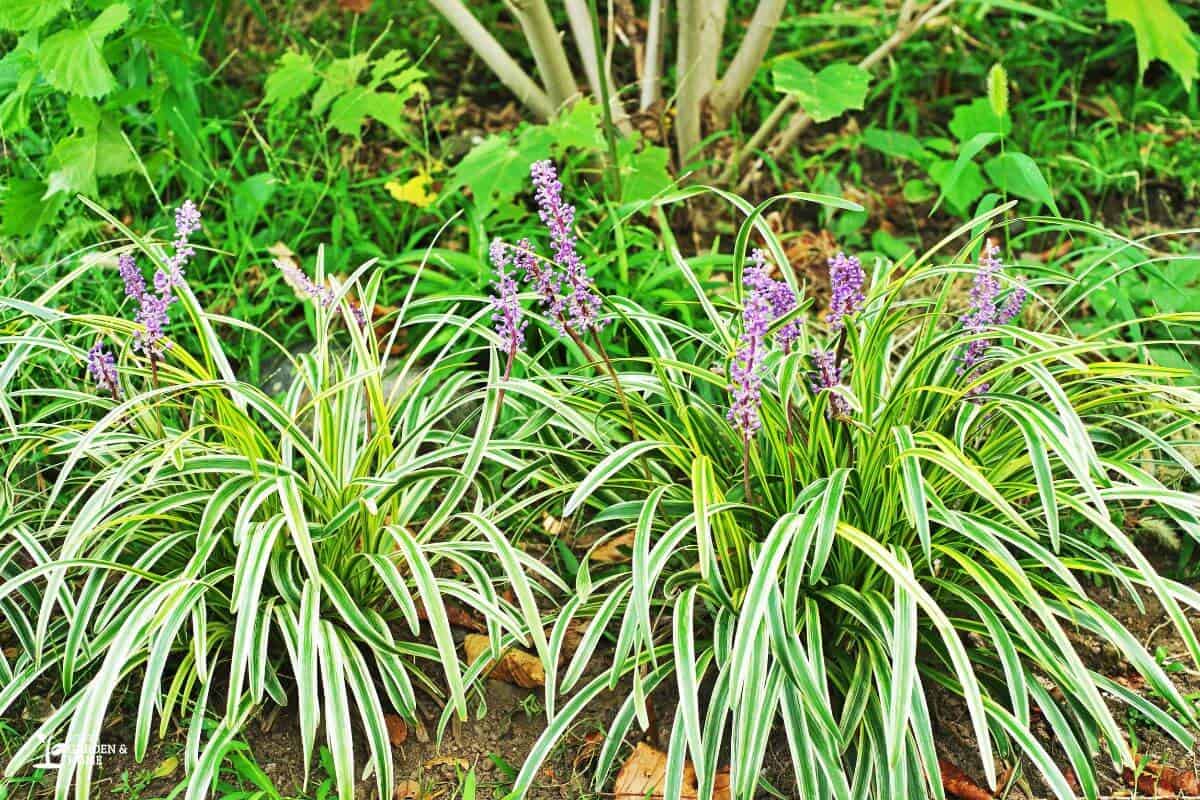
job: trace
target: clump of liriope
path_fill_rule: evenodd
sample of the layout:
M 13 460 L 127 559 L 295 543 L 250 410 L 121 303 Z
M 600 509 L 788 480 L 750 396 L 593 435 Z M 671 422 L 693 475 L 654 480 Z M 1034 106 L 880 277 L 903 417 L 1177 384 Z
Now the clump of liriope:
M 22 303 L 0 300 L 25 314 L 0 350 L 0 395 L 6 410 L 36 391 L 40 406 L 5 433 L 0 448 L 16 455 L 8 470 L 38 478 L 13 485 L 0 530 L 0 612 L 19 639 L 18 654 L 0 662 L 0 715 L 39 679 L 54 678 L 64 700 L 7 764 L 8 775 L 18 774 L 52 742 L 71 742 L 58 773 L 57 796 L 86 797 L 93 787 L 90 751 L 123 691 L 134 691 L 134 756 L 143 758 L 152 731 L 188 730 L 183 755 L 190 799 L 206 796 L 229 744 L 264 703 L 297 705 L 305 772 L 323 726 L 340 798 L 354 797 L 354 730 L 362 728 L 380 796 L 392 795 L 392 758 L 383 712 L 389 706 L 418 727 L 417 694 L 446 700 L 448 712 L 466 717 L 469 693 L 484 664 L 460 665 L 445 606 L 446 597 L 480 612 L 497 649 L 532 633 L 535 646 L 545 646 L 535 593 L 561 582 L 543 566 L 510 546 L 498 527 L 521 480 L 483 478 L 493 468 L 491 376 L 474 368 L 471 330 L 475 322 L 410 298 L 397 310 L 390 337 L 404 335 L 413 345 L 396 358 L 346 297 L 351 288 L 372 308 L 381 282 L 377 274 L 360 287 L 361 269 L 335 291 L 318 257 L 314 279 L 293 265 L 287 277 L 314 300 L 315 347 L 292 361 L 294 380 L 278 401 L 234 376 L 221 345 L 220 327 L 230 322 L 201 310 L 182 276 L 186 237 L 178 236 L 171 256 L 127 230 L 141 256 L 158 265 L 153 290 L 142 284 L 130 251 L 121 257 L 121 273 L 139 305 L 135 320 L 58 311 L 52 296 Z M 195 353 L 165 339 L 166 308 L 182 309 L 200 348 Z M 92 395 L 62 387 L 49 373 L 63 371 L 63 353 L 99 385 Z M 180 229 L 191 235 L 199 218 L 187 213 Z M 382 376 L 398 371 L 408 378 L 386 385 Z M 513 587 L 503 596 L 493 582 Z M 338 315 L 359 324 L 334 324 Z
M 629 544 L 630 563 L 591 562 L 550 633 L 554 644 L 585 617 L 588 634 L 562 671 L 548 664 L 548 692 L 577 692 L 549 727 L 515 781 L 513 798 L 531 786 L 542 760 L 586 704 L 628 677 L 633 686 L 601 750 L 595 785 L 600 791 L 634 719 L 649 726 L 654 691 L 670 683 L 679 699 L 669 731 L 666 797 L 679 797 L 690 760 L 702 799 L 710 796 L 718 770 L 728 765 L 735 798 L 754 796 L 768 744 L 781 725 L 796 775 L 792 796 L 811 798 L 942 796 L 930 692 L 937 687 L 960 699 L 978 744 L 979 762 L 959 765 L 996 786 L 996 756 L 1024 760 L 1057 798 L 1076 794 L 1052 752 L 1063 752 L 1084 797 L 1098 797 L 1097 764 L 1134 765 L 1134 756 L 1110 700 L 1125 704 L 1188 747 L 1194 743 L 1196 710 L 1137 638 L 1085 592 L 1082 584 L 1103 576 L 1125 590 L 1148 589 L 1162 606 L 1195 660 L 1200 650 L 1185 609 L 1200 609 L 1200 595 L 1158 573 L 1116 520 L 1134 506 L 1190 537 L 1200 537 L 1200 499 L 1184 485 L 1167 485 L 1139 465 L 1149 452 L 1164 462 L 1186 462 L 1167 435 L 1196 422 L 1200 398 L 1176 370 L 1115 360 L 1124 343 L 1078 339 L 1048 307 L 1029 327 L 1013 324 L 1028 296 L 1050 304 L 1063 274 L 1028 282 L 1000 261 L 1000 242 L 972 239 L 960 253 L 877 265 L 870 275 L 857 258 L 843 253 L 830 260 L 831 303 L 811 314 L 756 211 L 737 238 L 737 265 L 753 229 L 762 235 L 781 278 L 770 277 L 768 256 L 753 254 L 731 315 L 718 299 L 696 294 L 711 327 L 696 331 L 616 297 L 646 355 L 622 359 L 619 380 L 635 392 L 631 442 L 621 432 L 616 386 L 566 379 L 543 360 L 525 360 L 526 378 L 510 386 L 524 435 L 544 443 L 570 514 Z M 1156 693 L 1152 702 L 1088 667 L 1074 634 L 1079 630 L 1112 644 Z M 580 681 L 606 633 L 616 642 L 610 667 L 586 684 Z M 663 225 L 667 251 L 695 288 L 700 286 Z M 1035 714 L 1047 722 L 1053 744 L 1029 732 Z M 973 286 L 965 309 L 952 304 L 962 280 Z

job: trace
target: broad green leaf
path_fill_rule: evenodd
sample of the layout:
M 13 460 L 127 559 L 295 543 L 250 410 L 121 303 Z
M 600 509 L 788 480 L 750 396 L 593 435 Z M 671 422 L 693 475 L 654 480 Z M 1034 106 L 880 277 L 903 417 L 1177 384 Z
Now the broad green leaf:
M 532 162 L 550 157 L 553 139 L 544 126 L 531 126 L 518 135 L 505 133 L 491 136 L 472 149 L 453 170 L 449 184 L 442 192 L 447 193 L 464 186 L 469 190 L 476 209 L 481 215 L 486 215 L 501 205 L 507 203 L 519 192 L 525 189 L 529 180 L 529 166 Z
M 665 148 L 647 144 L 637 150 L 633 137 L 625 137 L 618 144 L 621 181 L 621 203 L 636 203 L 649 200 L 669 189 L 674 182 L 669 169 L 670 152 Z
M 129 18 L 131 9 L 124 3 L 114 3 L 106 6 L 103 10 L 89 25 L 89 31 L 95 36 L 102 39 L 122 27 Z
M 960 143 L 965 143 L 982 134 L 995 134 L 999 137 L 1007 136 L 1011 131 L 1011 119 L 1006 115 L 997 115 L 989 98 L 977 98 L 969 103 L 956 107 L 948 128 Z
M 1133 27 L 1137 46 L 1139 73 L 1144 73 L 1151 61 L 1157 59 L 1169 65 L 1180 77 L 1185 87 L 1190 91 L 1192 83 L 1200 73 L 1198 62 L 1200 56 L 1194 43 L 1195 39 L 1186 22 L 1172 7 L 1168 0 L 1107 0 L 1107 16 L 1110 21 L 1125 21 Z
M 929 156 L 929 152 L 918 138 L 903 132 L 872 127 L 863 132 L 863 143 L 869 147 L 891 157 L 918 160 Z
M 122 3 L 110 5 L 87 27 L 66 29 L 50 36 L 42 43 L 38 53 L 39 66 L 49 84 L 59 90 L 85 97 L 101 97 L 116 88 L 116 81 L 104 58 L 102 50 L 104 39 L 123 25 L 129 16 L 129 7 Z
M 939 185 L 941 192 L 933 210 L 937 209 L 943 198 L 948 200 L 961 212 L 967 211 L 969 207 L 986 189 L 979 167 L 974 161 L 975 156 L 1000 137 L 998 133 L 984 132 L 976 135 L 962 145 L 957 158 L 952 164 L 946 161 L 939 161 L 930 166 L 930 175 Z
M 70 5 L 70 0 L 6 0 L 0 6 L 0 30 L 23 31 L 42 27 Z
M 863 109 L 871 75 L 860 67 L 845 63 L 833 64 L 816 73 L 796 60 L 788 59 L 777 63 L 773 71 L 774 86 L 776 90 L 796 95 L 801 107 L 818 123 L 837 117 L 850 109 Z
M 133 170 L 138 165 L 135 156 L 115 121 L 101 113 L 93 101 L 87 99 L 72 97 L 68 105 L 70 116 L 78 132 L 59 141 L 47 161 L 52 170 L 47 178 L 46 198 L 61 193 L 79 193 L 94 197 L 98 192 L 96 178 L 114 175 Z
M 1018 152 L 1005 152 L 987 161 L 984 168 L 989 178 L 1000 189 L 1016 196 L 1046 205 L 1052 209 L 1055 214 L 1059 213 L 1049 186 L 1037 165 L 1028 155 Z
M 9 182 L 4 193 L 0 198 L 0 232 L 7 236 L 27 236 L 52 220 L 61 206 L 64 195 L 47 196 L 47 185 L 39 180 L 15 179 Z
M 311 89 L 318 79 L 318 75 L 312 60 L 307 54 L 289 50 L 281 56 L 273 69 L 266 79 L 264 87 L 264 103 L 273 106 L 285 106 L 293 102 Z
M 373 93 L 369 88 L 361 86 L 354 86 L 339 95 L 332 105 L 329 111 L 328 124 L 341 134 L 360 137 L 362 124 L 370 109 L 370 98 Z
M 38 54 L 39 67 L 50 85 L 59 90 L 87 97 L 101 97 L 116 88 L 115 79 L 104 59 L 101 50 L 101 42 L 96 40 L 86 28 L 61 31 L 47 38 L 42 44 Z
M 556 147 L 564 149 L 570 148 L 588 151 L 597 151 L 603 149 L 605 144 L 600 107 L 588 99 L 581 99 L 552 120 L 546 127 L 553 139 Z
M 364 52 L 350 57 L 335 60 L 322 72 L 323 80 L 313 97 L 312 112 L 317 115 L 323 114 L 335 98 L 357 86 L 358 78 L 368 64 L 368 54 Z

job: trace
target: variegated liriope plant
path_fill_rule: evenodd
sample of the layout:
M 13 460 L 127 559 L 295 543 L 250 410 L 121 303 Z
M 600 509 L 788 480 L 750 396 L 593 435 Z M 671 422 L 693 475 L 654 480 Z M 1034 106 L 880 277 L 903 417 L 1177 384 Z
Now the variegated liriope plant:
M 535 593 L 559 580 L 543 566 L 510 546 L 496 526 L 522 485 L 519 477 L 485 478 L 505 456 L 490 443 L 496 398 L 475 362 L 475 321 L 408 295 L 386 324 L 364 324 L 382 283 L 365 265 L 337 288 L 317 257 L 315 280 L 292 263 L 282 265 L 289 282 L 310 297 L 315 346 L 296 358 L 260 331 L 269 349 L 279 348 L 294 375 L 278 398 L 236 377 L 222 349 L 221 330 L 250 324 L 203 311 L 183 276 L 200 216 L 190 205 L 182 210 L 173 248 L 142 238 L 96 208 L 129 239 L 117 252 L 134 319 L 57 309 L 55 292 L 74 280 L 107 280 L 93 259 L 34 300 L 2 299 L 7 329 L 0 361 L 4 448 L 11 453 L 0 521 L 0 615 L 19 642 L 17 657 L 0 662 L 0 714 L 36 684 L 63 701 L 8 763 L 7 774 L 18 773 L 50 743 L 66 742 L 56 795 L 87 797 L 93 782 L 90 746 L 99 740 L 106 715 L 129 691 L 136 697 L 134 756 L 143 757 L 156 722 L 160 733 L 186 727 L 187 798 L 205 797 L 228 745 L 260 705 L 285 702 L 297 708 L 305 766 L 323 726 L 340 797 L 353 798 L 356 771 L 352 732 L 361 725 L 381 797 L 391 797 L 393 774 L 383 710 L 389 706 L 417 725 L 417 694 L 446 699 L 447 714 L 463 715 L 485 661 L 460 665 L 444 600 L 482 611 L 496 648 L 541 628 Z M 193 352 L 171 338 L 173 328 L 199 343 Z M 138 261 L 157 266 L 152 283 L 143 278 Z
M 1054 303 L 1085 300 L 1067 272 L 1002 266 L 999 245 L 981 234 L 1007 207 L 974 221 L 923 255 L 877 265 L 868 276 L 856 258 L 840 255 L 831 261 L 832 298 L 814 309 L 787 268 L 776 279 L 771 263 L 787 265 L 783 249 L 753 207 L 726 195 L 747 216 L 733 245 L 731 295 L 710 297 L 665 231 L 664 252 L 692 282 L 709 326 L 692 330 L 628 297 L 596 299 L 573 244 L 572 211 L 540 167 L 534 174 L 554 256 L 540 259 L 528 243 L 492 248 L 500 270 L 516 265 L 534 285 L 548 313 L 530 317 L 512 285 L 499 281 L 500 340 L 513 358 L 502 412 L 552 447 L 566 514 L 629 545 L 629 564 L 583 561 L 575 590 L 550 633 L 553 653 L 580 619 L 590 620 L 582 644 L 547 687 L 576 692 L 555 716 L 515 781 L 514 798 L 532 785 L 542 760 L 587 703 L 627 678 L 633 685 L 601 751 L 595 785 L 601 789 L 634 719 L 649 725 L 651 693 L 668 687 L 679 698 L 669 730 L 666 798 L 679 798 L 689 760 L 707 799 L 719 769 L 728 764 L 735 798 L 754 796 L 768 746 L 781 730 L 794 770 L 793 796 L 807 798 L 942 797 L 931 693 L 958 700 L 970 719 L 980 761 L 962 766 L 997 784 L 996 755 L 1030 763 L 1054 797 L 1074 798 L 1068 766 L 1085 797 L 1098 797 L 1097 763 L 1131 766 L 1134 758 L 1110 701 L 1129 706 L 1185 745 L 1193 744 L 1197 711 L 1135 637 L 1082 586 L 1101 578 L 1121 592 L 1151 591 L 1196 659 L 1200 648 L 1187 616 L 1200 606 L 1200 593 L 1159 574 L 1117 517 L 1127 507 L 1193 537 L 1200 535 L 1197 469 L 1173 442 L 1198 421 L 1200 393 L 1186 384 L 1188 373 L 1141 362 L 1113 330 L 1082 340 L 1065 327 Z M 560 330 L 596 368 L 565 373 L 520 350 L 529 320 Z M 1107 641 L 1146 679 L 1154 699 L 1136 694 L 1087 663 L 1077 644 L 1079 634 Z M 612 361 L 590 334 L 606 322 L 618 325 L 643 353 Z M 585 663 L 601 656 L 612 665 L 589 683 L 580 683 Z M 1038 717 L 1053 731 L 1053 743 L 1030 732 Z M 750 253 L 751 236 L 761 237 L 767 253 Z M 1144 247 L 1130 241 L 1121 263 Z M 1077 225 L 1081 239 L 1100 234 Z

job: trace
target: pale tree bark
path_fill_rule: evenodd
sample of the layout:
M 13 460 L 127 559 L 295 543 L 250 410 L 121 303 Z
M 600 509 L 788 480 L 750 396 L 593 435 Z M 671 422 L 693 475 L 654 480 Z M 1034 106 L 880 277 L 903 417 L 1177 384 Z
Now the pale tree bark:
M 719 128 L 727 127 L 763 61 L 786 4 L 786 0 L 760 0 L 742 42 L 720 81 L 711 93 L 709 100 L 715 123 Z
M 662 73 L 666 20 L 667 0 L 651 0 L 647 20 L 647 31 L 644 69 L 641 83 L 639 109 L 644 112 L 661 99 Z
M 677 23 L 678 27 L 676 77 L 675 118 L 675 135 L 680 169 L 685 168 L 700 143 L 701 105 L 703 95 L 701 88 L 701 77 L 698 68 L 704 0 L 677 0 Z
M 556 105 L 542 88 L 531 78 L 463 4 L 462 0 L 430 0 L 431 4 L 441 13 L 470 47 L 488 66 L 502 83 L 525 105 L 541 119 L 548 119 L 553 115 Z
M 572 31 L 592 96 L 600 100 L 607 94 L 612 121 L 622 133 L 629 133 L 632 129 L 628 115 L 614 89 L 610 62 L 607 55 L 602 59 L 597 50 L 595 26 L 596 24 L 587 0 L 565 0 L 565 6 Z
M 563 107 L 579 93 L 571 70 L 562 41 L 545 0 L 505 0 L 518 20 L 531 49 L 540 74 L 545 82 L 548 96 L 556 111 Z
M 706 98 L 717 82 L 719 59 L 724 36 L 728 0 L 701 0 L 698 4 L 701 10 L 699 51 L 697 55 L 699 88 L 702 97 Z

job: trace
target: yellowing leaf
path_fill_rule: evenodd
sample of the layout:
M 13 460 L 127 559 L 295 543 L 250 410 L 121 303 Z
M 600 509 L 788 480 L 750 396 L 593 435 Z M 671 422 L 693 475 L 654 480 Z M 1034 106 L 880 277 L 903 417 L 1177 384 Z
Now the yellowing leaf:
M 167 758 L 158 765 L 152 774 L 152 778 L 160 779 L 169 777 L 175 773 L 178 768 L 179 764 L 178 758 L 173 756 Z
M 392 197 L 399 202 L 411 204 L 420 208 L 425 208 L 431 205 L 436 199 L 436 195 L 429 191 L 432 181 L 431 177 L 425 173 L 421 173 L 402 184 L 396 181 L 386 182 L 385 187 Z

